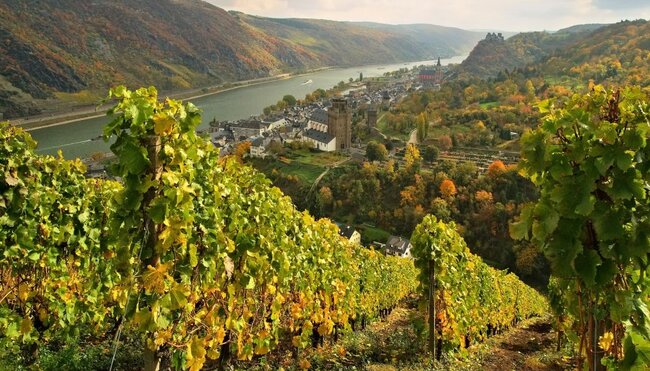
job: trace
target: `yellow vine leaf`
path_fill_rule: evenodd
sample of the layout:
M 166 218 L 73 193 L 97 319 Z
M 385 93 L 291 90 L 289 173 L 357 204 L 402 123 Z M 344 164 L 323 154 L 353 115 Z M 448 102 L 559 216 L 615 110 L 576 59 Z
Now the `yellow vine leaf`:
M 207 357 L 213 360 L 217 360 L 220 356 L 220 350 L 210 349 L 207 352 Z
M 175 122 L 174 118 L 166 114 L 162 113 L 158 113 L 153 116 L 154 126 L 154 131 L 156 135 L 165 135 L 169 134 L 172 130 L 173 126 Z
M 305 370 L 310 369 L 311 367 L 311 365 L 309 361 L 305 359 L 303 359 L 299 361 L 299 365 L 300 369 Z
M 324 336 L 332 333 L 332 332 L 334 325 L 333 321 L 329 320 L 329 319 L 319 325 L 318 329 L 318 333 L 322 336 Z
M 21 302 L 26 302 L 29 297 L 31 291 L 29 286 L 25 283 L 21 283 L 19 286 L 18 291 L 18 297 Z
M 143 284 L 145 289 L 148 293 L 153 292 L 161 294 L 165 292 L 165 280 L 168 275 L 167 272 L 168 266 L 165 264 L 158 264 L 156 268 L 151 266 L 147 266 L 147 270 L 143 276 Z
M 204 340 L 197 337 L 194 337 L 191 342 L 187 346 L 187 365 L 190 371 L 196 371 L 201 370 L 205 362 L 206 352 L 205 347 Z
M 602 349 L 608 352 L 612 345 L 614 338 L 614 336 L 612 332 L 607 332 L 601 336 L 598 343 L 601 348 Z
M 20 327 L 20 333 L 24 335 L 28 334 L 32 331 L 32 327 L 33 328 L 31 319 L 29 317 L 25 317 L 21 322 Z

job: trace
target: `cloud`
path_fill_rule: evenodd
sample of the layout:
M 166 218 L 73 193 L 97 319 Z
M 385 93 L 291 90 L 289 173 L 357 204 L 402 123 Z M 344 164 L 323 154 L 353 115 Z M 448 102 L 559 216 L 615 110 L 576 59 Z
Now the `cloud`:
M 619 9 L 643 9 L 648 10 L 650 7 L 650 2 L 647 0 L 594 0 L 593 2 L 596 7 L 603 9 L 610 9 L 614 10 Z
M 251 14 L 274 17 L 291 17 L 314 18 L 350 21 L 371 21 L 395 24 L 418 23 L 425 23 L 459 27 L 467 29 L 493 29 L 518 31 L 541 30 L 552 30 L 583 23 L 612 23 L 624 19 L 650 18 L 650 0 L 455 0 L 449 1 L 427 0 L 352 0 L 207 0 L 218 6 Z

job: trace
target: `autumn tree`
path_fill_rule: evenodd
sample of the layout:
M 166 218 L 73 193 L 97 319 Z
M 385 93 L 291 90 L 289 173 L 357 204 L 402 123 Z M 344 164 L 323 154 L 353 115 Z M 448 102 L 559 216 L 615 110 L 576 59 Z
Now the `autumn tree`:
M 318 195 L 318 204 L 321 211 L 321 215 L 325 215 L 326 211 L 332 207 L 334 200 L 334 198 L 331 190 L 328 186 L 324 186 L 320 188 Z
M 433 163 L 434 162 L 438 159 L 439 151 L 437 147 L 433 145 L 428 145 L 420 148 L 420 150 L 423 160 L 424 160 L 429 163 Z
M 418 115 L 416 122 L 417 126 L 416 127 L 416 133 L 418 141 L 421 142 L 425 140 L 426 138 L 426 129 L 427 121 L 426 116 L 424 112 L 423 112 Z
M 504 163 L 500 160 L 495 160 L 495 161 L 491 163 L 488 167 L 487 172 L 488 176 L 492 177 L 493 178 L 498 176 L 502 174 L 506 171 L 506 167 Z
M 405 164 L 405 171 L 414 173 L 419 170 L 421 160 L 421 156 L 419 151 L 417 147 L 413 144 L 408 144 L 405 150 L 405 154 L 404 158 Z
M 285 150 L 285 149 L 282 143 L 276 140 L 272 140 L 269 144 L 267 148 L 267 150 L 271 153 L 276 155 L 280 155 L 284 154 Z
M 438 146 L 441 150 L 446 151 L 450 150 L 453 146 L 452 138 L 448 135 L 443 135 L 438 138 Z
M 445 179 L 441 184 L 439 189 L 442 196 L 448 199 L 451 198 L 456 195 L 457 191 L 456 187 L 454 183 L 451 179 Z
M 526 97 L 529 102 L 534 102 L 536 98 L 536 91 L 534 85 L 530 79 L 526 81 L 525 89 L 526 91 Z
M 369 161 L 386 161 L 388 157 L 388 152 L 384 144 L 372 141 L 367 144 L 366 151 L 366 156 Z
M 290 107 L 291 107 L 295 106 L 297 102 L 295 97 L 292 95 L 286 95 L 281 99 Z
M 248 154 L 250 153 L 250 149 L 252 145 L 253 144 L 249 141 L 245 141 L 236 145 L 232 155 L 240 161 L 242 161 L 244 157 L 249 155 Z
M 490 203 L 493 201 L 493 197 L 492 193 L 484 190 L 480 190 L 475 193 L 475 200 L 480 203 Z

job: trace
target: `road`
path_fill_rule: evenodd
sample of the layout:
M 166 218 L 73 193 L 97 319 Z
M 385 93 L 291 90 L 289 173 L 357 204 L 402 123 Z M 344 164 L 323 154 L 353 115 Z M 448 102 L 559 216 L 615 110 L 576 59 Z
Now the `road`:
M 411 131 L 409 139 L 408 144 L 412 144 L 417 145 L 419 141 L 418 142 L 417 135 L 417 129 L 413 129 L 415 130 Z

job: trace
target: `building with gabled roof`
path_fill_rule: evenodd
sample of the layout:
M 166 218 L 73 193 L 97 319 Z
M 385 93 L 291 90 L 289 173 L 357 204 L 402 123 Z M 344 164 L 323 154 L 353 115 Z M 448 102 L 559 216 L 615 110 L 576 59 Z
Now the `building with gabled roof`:
M 349 240 L 350 242 L 360 244 L 361 242 L 361 234 L 354 228 L 352 226 L 339 224 L 337 223 L 339 227 L 339 235 Z
M 387 241 L 384 248 L 385 250 L 385 254 L 388 255 L 412 258 L 411 251 L 412 245 L 408 239 L 402 237 L 396 236 L 390 236 Z
M 316 149 L 327 152 L 331 152 L 336 150 L 336 137 L 326 132 L 324 132 L 314 129 L 307 129 L 303 134 L 303 138 L 308 141 L 312 143 Z

